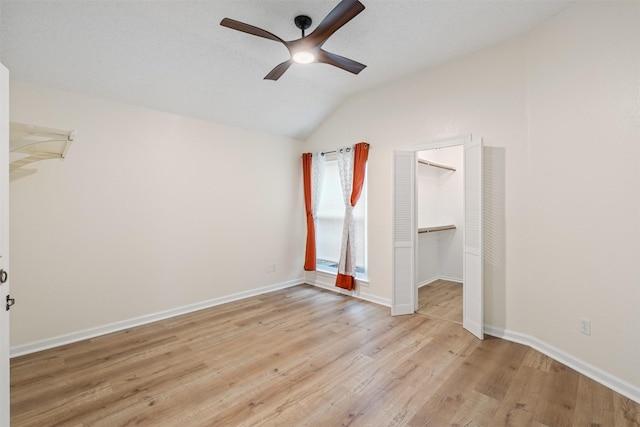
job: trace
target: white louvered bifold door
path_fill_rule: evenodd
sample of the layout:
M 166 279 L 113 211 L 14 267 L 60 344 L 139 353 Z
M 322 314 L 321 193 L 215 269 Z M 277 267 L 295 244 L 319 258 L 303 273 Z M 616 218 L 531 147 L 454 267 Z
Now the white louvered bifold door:
M 416 161 L 414 152 L 396 151 L 394 155 L 393 208 L 393 278 L 392 315 L 414 314 L 417 292 L 414 284 L 415 276 L 415 244 L 417 231 L 415 221 L 415 175 Z
M 464 303 L 463 312 L 463 327 L 479 338 L 483 340 L 483 264 L 482 241 L 482 139 L 465 143 L 464 148 L 465 213 L 464 248 L 463 299 Z

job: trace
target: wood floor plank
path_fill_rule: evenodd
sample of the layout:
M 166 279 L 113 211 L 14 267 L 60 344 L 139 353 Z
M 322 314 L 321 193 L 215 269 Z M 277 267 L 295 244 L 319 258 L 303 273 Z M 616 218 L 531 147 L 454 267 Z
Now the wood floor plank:
M 499 401 L 485 394 L 474 391 L 467 393 L 464 402 L 451 420 L 451 425 L 459 426 L 480 427 L 489 426 L 493 425 L 493 416 L 499 404 Z
M 447 368 L 452 373 L 462 360 L 438 344 L 433 338 L 424 341 L 415 350 L 405 349 L 383 365 L 378 367 L 374 381 L 369 382 L 364 399 L 363 408 L 372 407 L 378 409 L 374 411 L 360 411 L 358 416 L 362 419 L 362 425 L 401 425 L 414 416 L 417 409 L 445 381 L 449 374 L 443 371 Z M 410 390 L 415 390 L 414 394 L 406 392 Z
M 482 368 L 486 375 L 479 381 L 474 390 L 498 401 L 503 400 L 509 387 L 517 373 L 529 349 L 518 344 L 497 339 L 488 338 L 486 348 L 491 351 L 490 362 L 483 365 Z
M 561 427 L 567 426 L 571 426 L 573 423 L 577 398 L 579 374 L 577 372 L 558 362 L 552 360 L 550 373 L 554 375 L 547 375 L 545 386 L 545 392 L 541 394 L 539 403 L 537 407 L 537 413 L 533 419 L 545 425 Z
M 553 359 L 537 351 L 528 351 L 524 361 L 523 362 L 523 366 L 526 366 L 546 372 L 550 372 Z
M 575 416 L 573 422 L 574 426 L 588 425 L 593 427 L 615 425 L 613 395 L 613 391 L 584 376 L 580 376 L 578 380 L 578 393 L 576 405 Z
M 539 353 L 532 349 L 528 349 L 525 361 L 520 367 L 517 374 L 511 383 L 494 416 L 495 425 L 510 426 L 523 426 L 535 424 L 532 417 L 537 411 L 537 407 L 540 400 L 540 396 L 544 393 L 544 387 L 549 373 L 543 369 L 534 368 L 527 365 L 526 361 L 532 359 L 538 359 L 534 356 L 530 356 L 531 353 Z
M 463 301 L 462 290 L 463 286 L 461 283 L 444 280 L 438 280 L 430 284 L 419 288 L 418 293 L 418 297 L 419 303 L 417 312 L 440 319 L 451 321 L 461 324 L 463 319 L 462 309 L 463 305 Z
M 306 285 L 301 285 L 41 352 L 11 359 L 11 394 L 12 426 L 118 426 L 135 425 L 192 427 L 197 426 L 411 426 L 486 425 L 491 426 L 640 425 L 640 406 L 528 347 L 493 338 L 480 341 L 456 323 L 422 315 L 391 317 L 388 308 Z
M 492 363 L 491 357 L 493 353 L 488 346 L 479 345 L 464 360 L 457 370 L 451 374 L 447 380 L 410 420 L 409 425 L 431 425 L 435 426 L 450 425 L 452 419 L 464 404 L 469 395 L 485 375 L 483 367 Z
M 615 420 L 614 425 L 617 426 L 640 427 L 640 404 L 637 403 L 617 393 L 614 393 L 614 416 Z

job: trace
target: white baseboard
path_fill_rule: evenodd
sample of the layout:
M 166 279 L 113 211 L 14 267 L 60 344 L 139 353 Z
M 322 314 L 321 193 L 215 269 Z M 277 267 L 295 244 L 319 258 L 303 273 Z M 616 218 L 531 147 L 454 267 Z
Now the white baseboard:
M 442 275 L 440 277 L 441 280 L 444 280 L 458 283 L 462 284 L 464 279 L 450 276 Z
M 440 279 L 440 276 L 434 276 L 421 282 L 417 283 L 417 287 L 420 288 L 424 286 L 427 286 L 435 282 Z
M 208 308 L 226 303 L 235 301 L 298 285 L 305 283 L 303 277 L 285 282 L 212 299 L 160 312 L 134 318 L 80 331 L 13 347 L 10 350 L 10 357 L 16 357 L 60 346 L 135 327 Z
M 427 286 L 439 280 L 444 280 L 463 284 L 463 280 L 459 278 L 455 278 L 447 276 L 441 275 L 437 275 L 417 284 L 417 287 L 420 288 L 424 286 Z
M 358 286 L 355 291 L 349 291 L 335 286 L 335 282 L 330 282 L 322 280 L 323 278 L 334 279 L 335 281 L 335 276 L 317 274 L 315 280 L 311 279 L 306 279 L 306 283 L 324 289 L 338 293 L 354 297 L 388 307 L 391 307 L 391 300 L 363 292 L 362 292 Z
M 588 377 L 635 401 L 640 404 L 640 387 L 634 385 L 586 362 L 548 344 L 534 337 L 524 334 L 485 325 L 484 332 L 489 335 L 514 342 L 526 345 L 562 363 Z

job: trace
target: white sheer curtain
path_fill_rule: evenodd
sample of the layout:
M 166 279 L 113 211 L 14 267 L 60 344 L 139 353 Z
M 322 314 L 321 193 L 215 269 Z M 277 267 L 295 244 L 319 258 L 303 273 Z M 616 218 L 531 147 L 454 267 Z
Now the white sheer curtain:
M 312 153 L 312 169 L 311 173 L 312 177 L 312 211 L 314 222 L 317 220 L 317 214 L 319 205 L 322 195 L 322 191 L 324 180 L 326 159 L 324 154 L 322 152 Z
M 345 212 L 340 259 L 338 272 L 341 274 L 355 277 L 355 241 L 348 236 L 355 236 L 353 212 L 353 208 L 350 200 L 352 191 L 354 162 L 354 152 L 352 147 L 348 147 L 337 150 L 337 159 L 345 208 Z

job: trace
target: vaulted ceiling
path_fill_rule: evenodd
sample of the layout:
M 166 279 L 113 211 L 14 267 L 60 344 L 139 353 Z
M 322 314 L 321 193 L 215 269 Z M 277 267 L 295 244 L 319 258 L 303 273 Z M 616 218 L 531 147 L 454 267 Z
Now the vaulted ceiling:
M 300 31 L 293 23 L 295 15 L 306 14 L 314 20 L 308 34 L 337 5 L 339 1 L 241 1 L 139 1 L 135 0 L 57 1 L 0 0 L 0 59 L 15 79 L 235 126 L 304 139 L 342 102 L 351 95 L 527 33 L 569 5 L 571 1 L 484 0 L 402 1 L 361 0 L 367 8 L 334 34 L 324 45 L 325 49 L 368 65 L 358 76 L 325 64 L 293 65 L 277 82 L 262 79 L 275 66 L 288 58 L 288 51 L 279 43 L 219 26 L 222 18 L 227 17 L 262 28 L 286 40 L 300 38 Z

